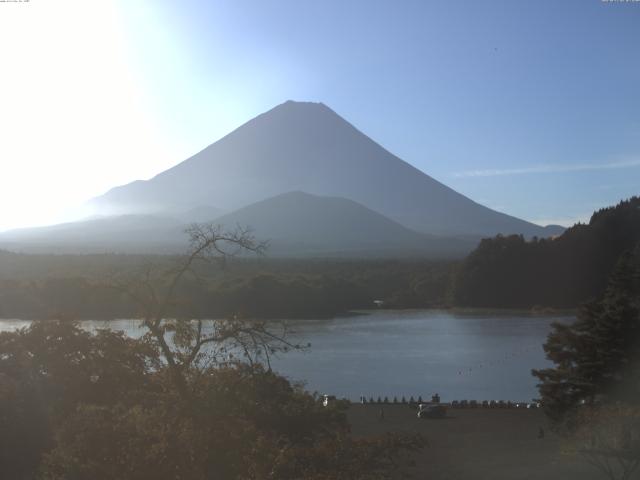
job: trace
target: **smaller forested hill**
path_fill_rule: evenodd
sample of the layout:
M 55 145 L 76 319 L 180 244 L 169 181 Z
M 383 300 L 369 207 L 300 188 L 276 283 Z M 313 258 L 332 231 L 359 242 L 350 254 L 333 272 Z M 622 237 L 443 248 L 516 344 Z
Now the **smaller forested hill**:
M 575 307 L 587 300 L 601 295 L 605 287 L 607 277 L 622 254 L 633 249 L 640 241 L 640 197 L 634 197 L 615 206 L 596 211 L 592 216 L 588 224 L 577 224 L 558 237 L 551 239 L 535 239 L 527 241 L 521 236 L 499 236 L 484 240 L 462 263 L 454 278 L 453 291 L 453 302 L 459 306 L 525 308 L 537 306 L 554 307 Z

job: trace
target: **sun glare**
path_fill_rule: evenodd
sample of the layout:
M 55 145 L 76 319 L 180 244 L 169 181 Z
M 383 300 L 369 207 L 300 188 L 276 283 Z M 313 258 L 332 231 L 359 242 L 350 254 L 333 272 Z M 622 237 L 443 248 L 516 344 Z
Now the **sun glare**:
M 154 125 L 144 109 L 145 97 L 128 59 L 117 4 L 109 2 L 65 1 L 48 2 L 34 1 L 29 3 L 4 4 L 0 17 L 0 40 L 3 46 L 3 72 L 0 91 L 0 104 L 4 113 L 0 116 L 0 157 L 4 181 L 0 190 L 0 203 L 12 206 L 4 209 L 0 220 L 0 229 L 55 222 L 83 214 L 78 208 L 88 198 L 115 185 L 128 181 L 132 174 L 141 179 L 154 173 L 147 158 L 161 159 L 168 154 L 153 147 Z

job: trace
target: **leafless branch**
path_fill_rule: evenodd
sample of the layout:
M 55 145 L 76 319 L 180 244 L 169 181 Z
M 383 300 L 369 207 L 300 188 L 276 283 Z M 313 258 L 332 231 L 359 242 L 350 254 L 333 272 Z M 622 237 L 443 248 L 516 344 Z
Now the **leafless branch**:
M 232 230 L 225 230 L 221 225 L 207 224 L 193 224 L 185 231 L 189 238 L 190 249 L 173 268 L 162 270 L 147 264 L 140 274 L 128 281 L 120 280 L 112 283 L 112 287 L 124 293 L 142 309 L 143 318 L 142 322 L 165 359 L 177 386 L 182 393 L 188 394 L 186 373 L 194 367 L 198 367 L 205 347 L 216 346 L 219 352 L 231 352 L 235 350 L 243 352 L 248 362 L 254 364 L 263 356 L 270 370 L 272 354 L 304 347 L 286 340 L 287 329 L 283 328 L 281 333 L 271 331 L 266 323 L 236 319 L 211 321 L 211 332 L 206 332 L 202 319 L 181 321 L 168 319 L 169 315 L 176 303 L 178 287 L 187 275 L 191 275 L 199 282 L 205 281 L 194 268 L 199 261 L 225 260 L 244 253 L 263 255 L 268 243 L 256 241 L 251 229 L 238 226 Z M 174 337 L 167 338 L 171 331 Z

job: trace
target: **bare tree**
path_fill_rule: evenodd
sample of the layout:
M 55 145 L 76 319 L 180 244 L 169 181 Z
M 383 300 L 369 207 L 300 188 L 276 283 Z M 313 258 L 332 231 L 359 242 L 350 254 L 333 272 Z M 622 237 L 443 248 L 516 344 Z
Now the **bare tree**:
M 578 427 L 570 439 L 573 450 L 581 455 L 593 466 L 599 470 L 611 480 L 629 480 L 640 465 L 640 412 L 637 407 L 633 407 L 621 405 L 595 406 L 585 406 L 578 416 Z
M 189 396 L 188 376 L 206 366 L 231 362 L 240 356 L 252 364 L 264 361 L 270 370 L 272 356 L 276 353 L 304 347 L 287 341 L 288 330 L 286 324 L 247 319 L 232 318 L 206 321 L 201 318 L 183 318 L 171 317 L 172 312 L 180 309 L 179 286 L 189 276 L 200 282 L 205 282 L 197 267 L 200 263 L 219 262 L 226 263 L 229 259 L 241 254 L 263 255 L 267 246 L 266 242 L 257 242 L 250 229 L 238 227 L 229 231 L 219 225 L 209 224 L 194 224 L 186 230 L 190 247 L 188 253 L 180 257 L 174 266 L 165 269 L 153 264 L 146 265 L 139 274 L 126 281 L 120 280 L 113 282 L 113 286 L 127 295 L 139 306 L 142 319 L 142 325 L 147 331 L 145 338 L 157 347 L 169 368 L 174 384 L 182 395 Z

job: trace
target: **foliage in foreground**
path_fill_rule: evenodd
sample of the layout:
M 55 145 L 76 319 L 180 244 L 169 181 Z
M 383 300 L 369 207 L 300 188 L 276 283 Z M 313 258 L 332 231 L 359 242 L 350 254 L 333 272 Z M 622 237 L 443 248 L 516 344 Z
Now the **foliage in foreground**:
M 31 479 L 176 479 L 364 479 L 393 478 L 399 475 L 407 453 L 421 447 L 421 440 L 414 437 L 355 438 L 350 435 L 343 411 L 339 408 L 325 408 L 313 397 L 258 364 L 235 363 L 185 370 L 186 392 L 179 391 L 155 344 L 146 337 L 137 341 L 107 330 L 91 334 L 67 322 L 37 322 L 27 329 L 0 335 L 0 468 L 7 479 Z
M 144 334 L 138 340 L 104 329 L 92 335 L 72 323 L 38 322 L 17 332 L 0 334 L 0 448 L 0 470 L 16 480 L 121 480 L 290 479 L 380 479 L 402 477 L 402 455 L 422 446 L 420 437 L 393 436 L 358 440 L 350 435 L 343 410 L 338 407 L 323 408 L 318 400 L 262 366 L 275 353 L 299 347 L 286 340 L 286 329 L 275 333 L 267 323 L 237 319 L 203 322 L 199 316 L 180 320 L 170 317 L 176 306 L 187 305 L 181 289 L 187 279 L 200 280 L 197 265 L 212 259 L 226 260 L 239 251 L 261 253 L 265 245 L 256 242 L 247 230 L 226 231 L 214 225 L 194 225 L 188 232 L 192 249 L 176 264 L 162 270 L 150 266 L 139 275 L 113 283 L 113 288 L 128 296 L 137 305 Z
M 618 404 L 619 405 L 602 405 L 596 408 L 589 406 L 580 410 L 577 415 L 576 427 L 568 439 L 568 445 L 570 452 L 582 455 L 586 461 L 599 470 L 610 480 L 629 480 L 640 466 L 640 408 L 631 406 Z

